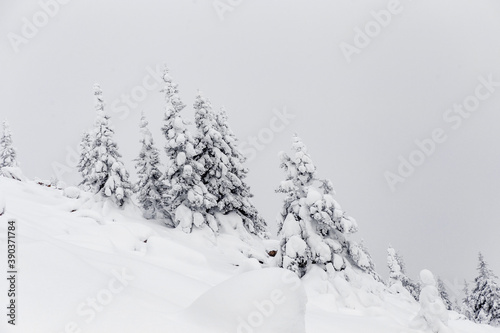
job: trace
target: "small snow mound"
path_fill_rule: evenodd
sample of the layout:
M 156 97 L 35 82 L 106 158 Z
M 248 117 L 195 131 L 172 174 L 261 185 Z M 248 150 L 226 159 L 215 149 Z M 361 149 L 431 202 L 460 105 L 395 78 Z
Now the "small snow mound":
M 80 196 L 80 190 L 76 187 L 71 186 L 66 188 L 65 188 L 63 192 L 64 196 L 65 196 L 72 199 L 78 199 Z
M 238 237 L 241 239 L 249 239 L 250 235 L 245 227 L 241 216 L 234 212 L 232 212 L 225 215 L 218 213 L 215 214 L 215 218 L 220 226 L 220 233 L 224 233 L 229 235 L 233 235 Z
M 205 220 L 202 214 L 198 212 L 195 212 L 193 215 L 193 222 L 196 227 L 200 228 L 205 221 Z
M 322 200 L 322 196 L 316 189 L 312 188 L 311 187 L 308 191 L 307 196 L 307 203 L 308 205 L 312 205 L 316 202 Z
M 296 220 L 293 214 L 288 214 L 284 222 L 283 223 L 282 231 L 283 235 L 286 239 L 288 239 L 295 235 L 299 235 L 301 233 L 301 229 L 299 224 Z
M 187 233 L 190 233 L 192 228 L 193 222 L 193 212 L 187 207 L 183 204 L 181 204 L 176 208 L 175 213 L 175 222 L 178 227 L 183 231 Z
M 293 273 L 287 270 L 278 268 L 264 268 L 266 269 L 255 270 L 238 275 L 212 288 L 200 297 L 182 314 L 183 320 L 201 328 L 199 332 L 228 333 L 238 332 L 269 333 L 305 333 L 305 312 L 307 297 L 300 279 Z
M 3 177 L 9 178 L 20 181 L 25 181 L 26 179 L 21 170 L 19 167 L 4 167 L 0 169 L 0 176 L 5 176 Z
M 76 210 L 74 215 L 85 218 L 89 218 L 93 220 L 99 224 L 103 224 L 104 223 L 104 219 L 102 215 L 95 211 L 90 209 L 83 209 L 79 210 Z
M 241 274 L 242 273 L 244 273 L 256 270 L 263 268 L 262 267 L 258 260 L 255 258 L 248 258 L 250 259 L 244 261 L 238 268 L 237 272 Z

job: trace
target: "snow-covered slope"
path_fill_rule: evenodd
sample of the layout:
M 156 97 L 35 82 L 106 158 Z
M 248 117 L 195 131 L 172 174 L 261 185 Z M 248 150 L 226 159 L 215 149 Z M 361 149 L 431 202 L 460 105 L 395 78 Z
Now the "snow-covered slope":
M 301 280 L 286 270 L 273 268 L 273 259 L 266 252 L 277 247 L 276 241 L 260 241 L 238 230 L 238 221 L 228 218 L 226 228 L 216 237 L 207 229 L 196 229 L 189 235 L 179 230 L 167 228 L 163 223 L 143 219 L 139 211 L 130 205 L 124 211 L 96 201 L 87 193 L 79 193 L 73 189 L 62 190 L 0 177 L 0 201 L 5 200 L 5 214 L 1 216 L 0 235 L 1 270 L 6 274 L 7 220 L 16 219 L 18 282 L 16 327 L 7 324 L 4 314 L 0 326 L 0 332 L 52 333 L 71 332 L 279 332 L 378 332 L 383 333 L 422 332 L 410 329 L 410 323 L 420 308 L 408 295 L 391 293 L 380 283 L 354 270 L 338 273 L 314 269 Z M 451 313 L 450 328 L 463 333 L 500 332 L 492 327 L 478 325 L 459 319 L 457 314 Z M 2 303 L 6 304 L 7 281 L 2 277 L 0 285 Z

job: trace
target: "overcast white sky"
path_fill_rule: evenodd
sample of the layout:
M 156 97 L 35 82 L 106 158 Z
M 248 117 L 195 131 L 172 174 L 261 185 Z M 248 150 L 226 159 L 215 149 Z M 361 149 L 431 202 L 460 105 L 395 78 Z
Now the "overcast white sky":
M 248 143 L 245 149 L 251 158 L 249 182 L 255 195 L 255 202 L 272 227 L 282 199 L 274 190 L 284 175 L 278 167 L 277 151 L 290 149 L 291 135 L 296 131 L 308 146 L 320 176 L 331 179 L 337 191 L 336 200 L 358 221 L 360 232 L 375 259 L 379 272 L 386 276 L 386 247 L 391 244 L 402 253 L 413 278 L 421 268 L 428 268 L 450 281 L 474 278 L 478 251 L 482 251 L 496 273 L 500 275 L 500 130 L 500 87 L 480 87 L 479 77 L 500 82 L 500 2 L 493 0 L 433 0 L 421 1 L 401 0 L 397 6 L 390 1 L 192 0 L 165 1 L 73 0 L 54 9 L 53 17 L 44 16 L 39 2 L 3 0 L 0 4 L 0 114 L 11 122 L 16 147 L 25 174 L 30 177 L 51 178 L 55 166 L 69 164 L 82 132 L 92 126 L 94 118 L 92 86 L 95 81 L 101 83 L 124 160 L 135 177 L 132 161 L 139 149 L 138 122 L 142 108 L 147 113 L 158 147 L 164 143 L 159 131 L 163 114 L 162 98 L 149 72 L 165 61 L 179 85 L 182 99 L 189 106 L 185 113 L 187 119 L 192 116 L 191 106 L 198 89 L 202 90 L 217 108 L 223 105 L 227 108 L 232 128 L 241 140 Z M 414 141 L 429 138 L 437 127 L 445 138 L 404 183 L 397 183 L 393 192 L 384 177 L 386 171 L 397 173 L 400 155 L 407 158 L 418 148 Z M 340 47 L 342 42 L 354 45 L 355 27 L 377 29 L 372 13 L 389 7 L 395 11 L 389 22 L 347 61 Z M 447 110 L 466 101 L 473 103 L 477 95 L 482 99 L 474 111 L 458 118 Z M 284 127 L 276 117 L 276 111 L 294 115 Z M 69 183 L 78 180 L 75 172 L 66 172 L 61 178 Z M 251 152 L 251 138 L 259 136 L 260 151 Z M 231 6 L 218 13 L 213 4 Z M 40 27 L 31 30 L 27 25 L 34 20 Z M 124 95 L 136 95 L 126 104 Z

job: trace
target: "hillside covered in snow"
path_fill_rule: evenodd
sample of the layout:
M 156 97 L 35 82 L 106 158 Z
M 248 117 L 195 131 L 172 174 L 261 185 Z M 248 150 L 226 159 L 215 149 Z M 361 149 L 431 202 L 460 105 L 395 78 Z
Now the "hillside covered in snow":
M 18 318 L 15 328 L 2 320 L 1 332 L 93 332 L 275 332 L 347 332 L 404 333 L 431 332 L 428 328 L 418 328 L 421 305 L 398 284 L 388 288 L 374 277 L 351 265 L 340 271 L 327 271 L 314 267 L 300 279 L 288 270 L 277 268 L 273 251 L 280 251 L 276 240 L 266 240 L 247 232 L 238 216 L 234 214 L 217 216 L 221 229 L 217 235 L 208 227 L 195 228 L 189 235 L 178 228 L 170 228 L 155 220 L 146 220 L 134 205 L 119 208 L 75 188 L 59 189 L 27 180 L 20 181 L 0 176 L 0 188 L 4 209 L 0 226 L 0 240 L 2 251 L 6 248 L 8 221 L 15 221 L 18 262 L 17 305 Z M 491 326 L 474 324 L 453 311 L 446 311 L 449 332 L 466 333 L 500 332 Z M 7 280 L 2 279 L 1 290 L 8 290 Z M 0 266 L 6 271 L 5 259 Z

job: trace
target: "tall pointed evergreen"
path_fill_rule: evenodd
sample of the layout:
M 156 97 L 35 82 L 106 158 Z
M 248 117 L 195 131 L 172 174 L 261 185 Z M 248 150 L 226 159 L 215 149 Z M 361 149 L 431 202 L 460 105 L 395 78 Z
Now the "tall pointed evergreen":
M 16 150 L 13 146 L 12 141 L 12 137 L 9 124 L 6 119 L 3 122 L 3 130 L 2 135 L 0 138 L 0 169 L 4 167 L 18 167 L 17 158 L 16 160 L 17 154 Z
M 222 136 L 218 130 L 215 121 L 215 116 L 210 101 L 204 97 L 198 92 L 193 106 L 195 111 L 195 124 L 198 132 L 195 138 L 195 144 L 197 151 L 195 159 L 203 168 L 201 179 L 207 188 L 208 192 L 213 195 L 217 201 L 218 205 L 210 208 L 206 207 L 206 211 L 220 210 L 221 202 L 221 193 L 227 187 L 231 185 L 226 176 L 229 171 L 229 159 L 228 155 L 229 147 L 222 140 Z
M 241 153 L 237 150 L 235 137 L 229 128 L 227 121 L 227 116 L 224 111 L 216 115 L 212 108 L 210 101 L 199 92 L 194 102 L 195 122 L 198 132 L 196 139 L 196 146 L 199 152 L 195 159 L 203 166 L 205 171 L 202 175 L 202 180 L 207 187 L 208 192 L 216 197 L 217 205 L 208 211 L 211 213 L 220 212 L 224 214 L 231 212 L 237 212 L 242 218 L 247 229 L 253 233 L 265 236 L 265 223 L 249 199 L 252 195 L 248 186 L 243 180 L 247 172 L 242 165 L 244 158 Z
M 346 215 L 339 205 L 333 198 L 333 186 L 329 180 L 319 180 L 316 175 L 316 168 L 307 152 L 306 147 L 295 134 L 293 142 L 294 155 L 290 157 L 285 153 L 281 153 L 281 168 L 286 172 L 286 180 L 282 181 L 276 192 L 285 193 L 285 198 L 282 211 L 278 219 L 280 239 L 280 254 L 279 263 L 281 267 L 289 269 L 297 273 L 301 277 L 305 274 L 311 265 L 316 264 L 326 270 L 329 266 L 338 271 L 344 270 L 349 265 L 357 267 L 379 279 L 374 270 L 374 266 L 369 256 L 358 243 L 350 239 L 349 235 L 357 231 L 357 224 L 354 219 Z
M 119 206 L 123 205 L 131 195 L 131 185 L 129 181 L 129 175 L 120 159 L 121 155 L 118 151 L 118 147 L 113 138 L 114 132 L 109 123 L 110 116 L 105 113 L 104 108 L 104 102 L 100 86 L 97 83 L 94 87 L 94 94 L 96 98 L 96 109 L 97 115 L 93 131 L 90 135 L 92 144 L 90 148 L 89 156 L 89 160 L 91 167 L 88 172 L 88 178 L 86 182 L 94 193 L 99 194 L 106 198 L 111 198 L 113 202 Z
M 473 320 L 478 323 L 488 324 L 496 326 L 500 325 L 500 290 L 497 281 L 498 277 L 493 273 L 484 259 L 483 255 L 479 252 L 479 260 L 478 269 L 479 274 L 475 279 L 473 288 L 470 295 L 470 304 Z
M 139 179 L 134 187 L 134 191 L 137 195 L 137 199 L 143 210 L 144 216 L 149 219 L 162 218 L 166 215 L 166 210 L 164 205 L 163 194 L 165 190 L 165 186 L 163 182 L 163 175 L 160 169 L 159 151 L 154 145 L 152 135 L 148 128 L 148 123 L 143 111 L 141 117 L 140 129 L 142 137 L 141 140 L 141 149 L 135 165 Z
M 92 166 L 93 168 L 91 156 L 92 143 L 91 132 L 85 131 L 82 136 L 81 141 L 79 145 L 80 151 L 80 156 L 79 161 L 77 166 L 79 171 L 82 178 L 80 185 L 84 190 L 91 190 L 90 179 L 89 175 L 92 171 Z
M 437 282 L 437 288 L 441 298 L 447 310 L 451 310 L 453 309 L 453 305 L 451 301 L 446 287 L 444 283 L 440 277 L 438 277 Z
M 165 95 L 165 109 L 164 124 L 162 131 L 166 139 L 165 151 L 169 161 L 164 177 L 166 188 L 164 199 L 168 204 L 168 212 L 175 227 L 181 224 L 182 229 L 186 232 L 191 232 L 193 224 L 201 225 L 205 220 L 204 214 L 206 210 L 216 206 L 216 199 L 207 190 L 201 179 L 201 175 L 205 172 L 204 166 L 194 159 L 198 153 L 195 147 L 195 140 L 187 128 L 187 124 L 179 114 L 185 107 L 178 94 L 177 84 L 173 81 L 166 68 L 163 73 L 163 78 L 165 85 L 162 91 Z M 214 228 L 214 224 L 206 221 Z
M 245 179 L 248 173 L 248 169 L 243 166 L 246 161 L 246 158 L 238 147 L 238 139 L 229 126 L 227 113 L 224 107 L 216 115 L 216 122 L 224 141 L 230 148 L 231 173 L 239 182 L 232 181 L 237 184 L 237 198 L 242 203 L 238 211 L 240 214 L 253 223 L 253 228 L 255 232 L 265 238 L 269 237 L 267 229 L 267 224 L 251 201 L 253 195 L 248 184 L 246 184 Z
M 472 320 L 473 320 L 470 291 L 468 282 L 464 279 L 464 285 L 463 289 L 464 297 L 461 306 L 460 311 L 467 319 Z

